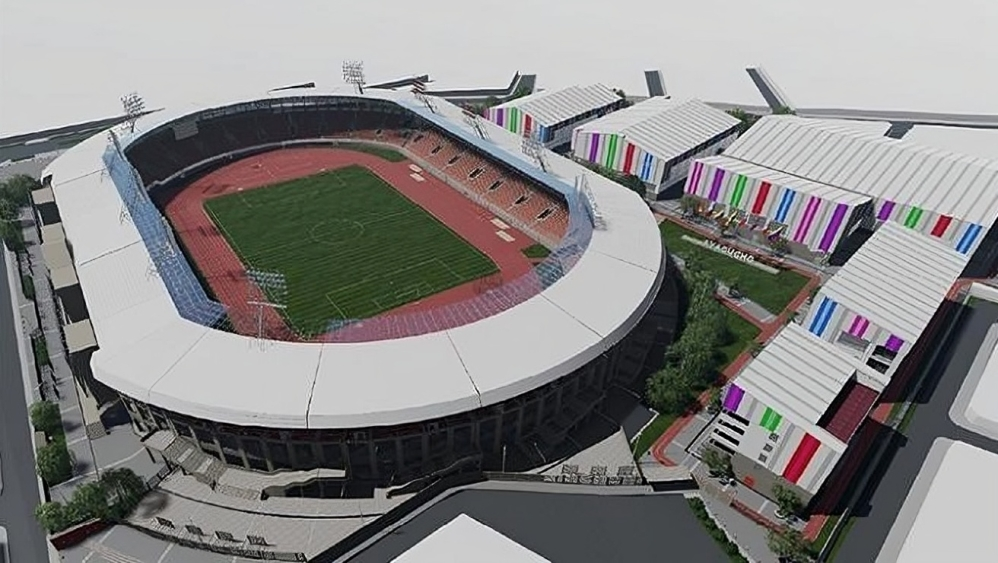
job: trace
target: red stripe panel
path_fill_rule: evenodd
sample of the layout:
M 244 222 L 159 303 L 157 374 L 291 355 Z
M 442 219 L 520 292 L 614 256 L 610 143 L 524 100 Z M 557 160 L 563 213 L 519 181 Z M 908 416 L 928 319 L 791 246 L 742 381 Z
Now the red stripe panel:
M 527 137 L 532 131 L 532 117 L 529 115 L 525 115 L 524 122 L 524 133 Z
M 631 167 L 633 160 L 635 150 L 635 146 L 627 142 L 623 166 L 623 171 L 628 174 L 630 173 Z
M 790 482 L 796 484 L 804 472 L 816 453 L 820 445 L 819 441 L 808 433 L 804 436 L 783 472 L 782 476 Z
M 931 236 L 942 237 L 945 233 L 952 221 L 952 217 L 946 216 L 940 216 L 938 219 L 931 232 Z
M 755 215 L 760 215 L 762 211 L 771 188 L 771 184 L 767 182 L 762 182 L 759 187 L 759 191 L 755 200 L 751 213 Z

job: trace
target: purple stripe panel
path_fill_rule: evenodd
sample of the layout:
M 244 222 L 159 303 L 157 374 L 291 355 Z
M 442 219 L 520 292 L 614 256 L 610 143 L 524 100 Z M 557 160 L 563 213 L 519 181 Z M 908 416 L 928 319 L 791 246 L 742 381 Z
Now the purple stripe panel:
M 819 245 L 819 249 L 823 252 L 828 252 L 831 248 L 848 210 L 847 204 L 838 204 L 833 213 L 832 217 Z
M 592 133 L 590 137 L 589 161 L 596 162 L 598 154 L 598 151 L 600 136 L 598 133 Z
M 687 193 L 696 195 L 699 187 L 699 183 L 703 168 L 703 164 L 700 162 L 695 162 L 692 171 L 687 189 Z
M 496 124 L 500 126 L 504 126 L 505 109 L 503 108 L 496 109 L 495 118 Z
M 878 220 L 884 221 L 889 219 L 895 207 L 895 203 L 891 201 L 885 201 L 881 207 L 877 217 Z
M 891 335 L 885 344 L 885 348 L 892 352 L 898 352 L 904 343 L 904 340 L 896 336 Z
M 723 408 L 732 412 L 736 412 L 745 394 L 744 390 L 736 385 L 732 384 L 729 388 L 723 404 Z
M 820 198 L 812 195 L 807 204 L 801 221 L 798 225 L 794 238 L 794 242 L 802 243 L 809 229 L 814 216 L 815 215 L 820 204 Z
M 725 171 L 719 168 L 717 168 L 715 173 L 708 198 L 711 202 L 716 202 L 719 194 L 720 189 L 724 179 Z

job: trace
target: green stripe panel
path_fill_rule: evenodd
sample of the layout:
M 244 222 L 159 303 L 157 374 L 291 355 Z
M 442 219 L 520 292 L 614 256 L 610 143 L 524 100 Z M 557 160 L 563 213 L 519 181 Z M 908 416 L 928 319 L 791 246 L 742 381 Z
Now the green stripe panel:
M 604 148 L 605 149 L 604 160 L 604 164 L 606 168 L 613 169 L 613 164 L 614 164 L 617 141 L 617 135 L 611 135 L 608 140 Z
M 782 420 L 782 416 L 771 408 L 767 407 L 760 422 L 760 426 L 761 426 L 771 432 L 775 432 Z
M 909 212 L 905 220 L 904 225 L 909 228 L 915 228 L 917 225 L 923 213 L 923 210 L 918 208 L 913 207 Z
M 736 181 L 735 188 L 730 199 L 730 206 L 739 207 L 748 178 L 743 175 L 739 175 Z
M 514 107 L 510 109 L 510 118 L 507 123 L 509 131 L 516 133 L 519 128 L 520 113 L 518 109 Z

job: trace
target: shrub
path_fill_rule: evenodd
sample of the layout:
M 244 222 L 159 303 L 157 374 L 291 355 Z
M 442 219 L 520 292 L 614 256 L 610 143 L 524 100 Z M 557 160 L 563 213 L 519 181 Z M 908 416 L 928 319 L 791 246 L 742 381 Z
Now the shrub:
M 97 481 L 84 484 L 76 489 L 70 502 L 70 505 L 75 513 L 87 519 L 94 518 L 106 519 L 111 516 L 111 512 L 108 500 L 107 490 L 102 482 Z
M 57 404 L 49 401 L 40 401 L 32 404 L 30 411 L 30 420 L 35 430 L 45 433 L 51 440 L 63 434 L 63 430 L 60 410 Z
M 707 510 L 703 500 L 696 498 L 688 498 L 687 501 L 698 520 L 707 528 L 708 533 L 719 545 L 732 562 L 739 563 L 749 563 L 739 550 L 738 546 L 728 538 L 727 534 L 719 528 L 716 522 Z
M 57 439 L 39 448 L 37 455 L 37 469 L 39 475 L 49 487 L 67 480 L 72 476 L 73 469 L 71 457 L 63 439 Z
M 22 291 L 25 297 L 30 300 L 35 300 L 35 290 L 33 280 L 30 275 L 23 275 L 22 278 Z
M 46 502 L 35 507 L 35 516 L 42 528 L 50 534 L 53 534 L 62 531 L 70 526 L 69 514 L 65 507 L 59 502 Z

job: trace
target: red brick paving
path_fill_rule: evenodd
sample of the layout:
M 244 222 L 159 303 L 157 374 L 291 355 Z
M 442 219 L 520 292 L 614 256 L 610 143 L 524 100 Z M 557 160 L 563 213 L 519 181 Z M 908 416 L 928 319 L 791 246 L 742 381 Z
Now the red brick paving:
M 535 242 L 514 228 L 505 230 L 516 240 L 508 243 L 495 235 L 496 227 L 490 222 L 492 215 L 431 175 L 423 175 L 424 182 L 412 179 L 409 160 L 393 163 L 370 154 L 334 148 L 304 148 L 280 150 L 246 158 L 212 172 L 171 196 L 165 203 L 165 213 L 218 300 L 228 308 L 235 329 L 242 334 L 256 334 L 257 311 L 245 303 L 249 300 L 263 298 L 245 277 L 243 264 L 203 209 L 205 200 L 236 192 L 258 188 L 350 165 L 361 165 L 379 176 L 405 196 L 437 218 L 495 262 L 502 282 L 507 282 L 528 273 L 532 266 L 519 250 Z M 395 309 L 391 313 L 426 310 L 473 297 L 479 292 L 474 281 Z M 271 309 L 264 309 L 264 323 L 268 334 L 289 340 L 297 340 L 280 314 Z

